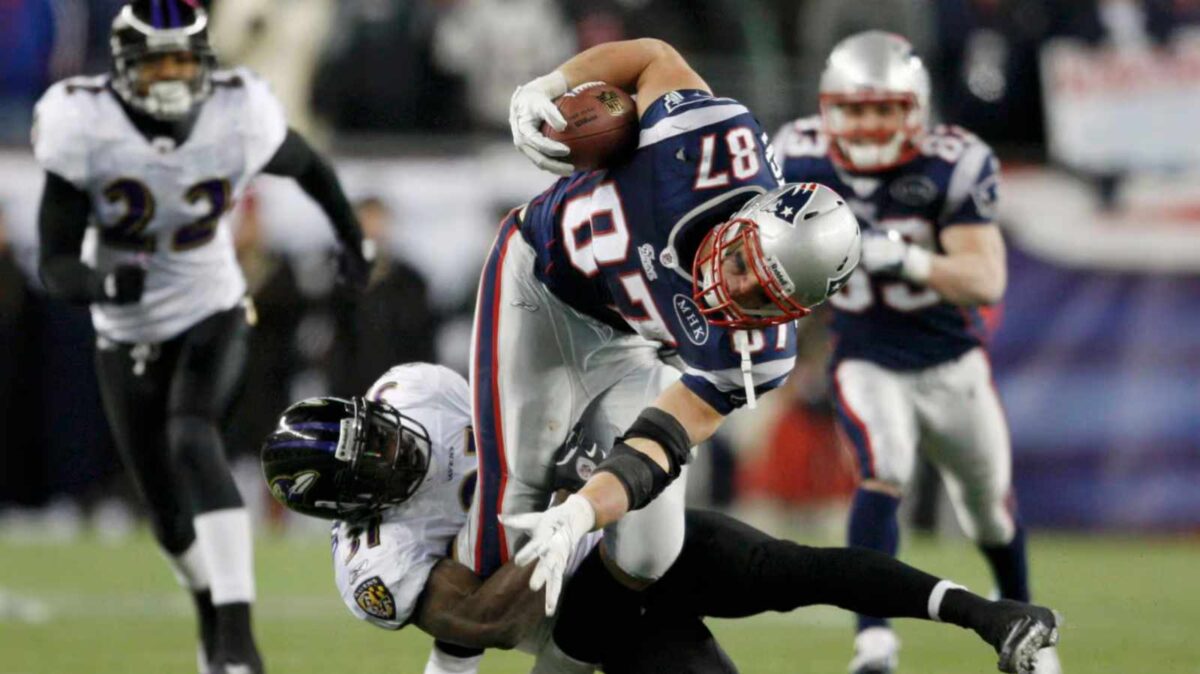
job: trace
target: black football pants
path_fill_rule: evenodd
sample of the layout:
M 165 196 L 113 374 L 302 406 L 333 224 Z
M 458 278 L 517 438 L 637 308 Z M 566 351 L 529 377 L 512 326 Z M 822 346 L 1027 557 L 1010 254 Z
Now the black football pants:
M 96 352 L 96 368 L 104 406 L 119 452 L 147 509 L 155 536 L 166 552 L 175 555 L 185 552 L 196 538 L 191 519 L 199 513 L 242 506 L 242 501 L 229 470 L 219 430 L 220 422 L 240 387 L 246 359 L 249 328 L 243 310 L 239 307 L 209 316 L 171 340 L 157 344 L 133 345 L 101 341 Z
M 776 538 L 717 512 L 689 509 L 686 514 L 686 536 L 681 554 L 666 574 L 643 593 L 627 590 L 613 582 L 596 553 L 589 556 L 567 584 L 560 602 L 554 637 L 560 648 L 577 659 L 603 663 L 610 674 L 660 674 L 665 671 L 699 674 L 724 674 L 737 671 L 700 620 L 704 617 L 742 618 L 768 611 L 789 611 L 806 606 L 824 604 L 879 617 L 928 618 L 928 599 L 939 579 L 876 551 L 853 548 L 815 548 Z

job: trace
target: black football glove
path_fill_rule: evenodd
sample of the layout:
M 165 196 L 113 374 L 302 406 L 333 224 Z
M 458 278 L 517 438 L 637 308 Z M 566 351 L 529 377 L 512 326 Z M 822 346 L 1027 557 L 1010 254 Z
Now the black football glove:
M 579 490 L 591 476 L 598 464 L 604 460 L 621 431 L 616 427 L 593 418 L 590 422 L 581 421 L 575 425 L 564 442 L 555 452 L 552 458 L 554 469 L 552 485 L 555 490 L 563 489 L 573 493 Z
M 134 265 L 120 265 L 104 277 L 102 290 L 104 301 L 118 305 L 125 305 L 138 303 L 144 293 L 146 272 L 144 268 Z
M 360 292 L 366 289 L 369 281 L 374 256 L 372 242 L 365 240 L 359 249 L 344 245 L 338 256 L 338 275 L 340 283 L 353 290 Z

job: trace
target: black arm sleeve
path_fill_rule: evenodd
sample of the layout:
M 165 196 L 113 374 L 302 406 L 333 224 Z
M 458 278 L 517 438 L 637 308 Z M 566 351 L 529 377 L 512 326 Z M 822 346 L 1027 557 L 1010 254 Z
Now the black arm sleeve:
M 47 290 L 53 295 L 74 303 L 87 304 L 103 299 L 103 277 L 80 261 L 82 243 L 88 224 L 90 205 L 88 195 L 60 176 L 47 171 L 38 219 L 40 241 L 39 274 Z
M 308 143 L 303 137 L 290 128 L 283 142 L 275 154 L 263 169 L 263 173 L 294 178 L 298 184 L 324 211 L 331 222 L 339 241 L 346 247 L 361 252 L 363 238 L 353 209 L 347 199 L 334 170 Z

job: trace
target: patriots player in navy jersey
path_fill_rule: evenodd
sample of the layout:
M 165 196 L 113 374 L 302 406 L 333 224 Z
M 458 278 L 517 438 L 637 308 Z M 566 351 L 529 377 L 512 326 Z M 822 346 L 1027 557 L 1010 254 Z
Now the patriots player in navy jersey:
M 1011 447 L 1004 413 L 991 380 L 981 308 L 1000 302 L 1006 285 L 1005 248 L 995 220 L 999 166 L 988 145 L 965 130 L 950 126 L 928 127 L 930 77 L 908 42 L 897 35 L 875 31 L 849 36 L 832 50 L 820 83 L 821 114 L 787 123 L 774 139 L 786 180 L 821 181 L 843 194 L 864 227 L 861 264 L 832 301 L 835 341 L 832 370 L 839 422 L 856 451 L 862 479 L 851 509 L 848 543 L 896 555 L 898 547 L 897 506 L 914 470 L 918 448 L 939 466 L 961 523 L 987 558 L 1002 598 L 1029 601 L 1025 542 L 1011 490 Z M 897 667 L 899 642 L 885 620 L 860 615 L 852 673 L 890 673 Z M 1057 654 L 1051 648 L 1039 655 L 1038 673 L 1059 672 Z
M 837 289 L 857 264 L 860 245 L 857 222 L 837 193 L 816 184 L 781 185 L 760 124 L 740 102 L 716 96 L 674 49 L 661 41 L 645 39 L 599 45 L 574 57 L 552 73 L 520 87 L 513 95 L 511 118 L 516 145 L 540 166 L 567 175 L 505 219 L 482 275 L 476 312 L 472 367 L 473 413 L 481 473 L 470 517 L 456 544 L 456 557 L 485 578 L 513 555 L 519 564 L 538 562 L 531 581 L 535 589 L 546 586 L 546 612 L 554 611 L 569 552 L 590 529 L 606 528 L 603 550 L 611 571 L 627 585 L 643 587 L 663 575 L 683 547 L 683 476 L 693 446 L 709 437 L 728 413 L 783 383 L 794 365 L 795 321 Z M 636 94 L 640 128 L 639 147 L 628 161 L 607 170 L 572 172 L 566 148 L 539 134 L 539 124 L 565 125 L 552 100 L 572 88 L 598 79 Z M 553 453 L 591 403 L 626 433 L 581 492 L 543 513 L 552 490 Z M 682 374 L 657 358 L 662 344 L 675 348 L 686 367 Z M 532 534 L 518 555 L 520 533 Z

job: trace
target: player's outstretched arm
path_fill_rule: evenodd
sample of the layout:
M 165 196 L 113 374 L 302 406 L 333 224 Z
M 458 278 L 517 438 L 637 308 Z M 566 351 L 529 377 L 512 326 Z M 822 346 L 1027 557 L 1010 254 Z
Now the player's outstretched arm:
M 542 616 L 542 596 L 529 589 L 529 579 L 533 570 L 518 567 L 511 563 L 505 565 L 485 581 L 481 581 L 469 568 L 449 559 L 443 559 L 432 570 L 414 614 L 414 624 L 437 639 L 469 648 L 514 648 Z
M 724 419 L 723 415 L 678 381 L 662 393 L 652 406 L 645 409 L 579 492 L 570 496 L 562 503 L 543 512 L 501 516 L 501 520 L 509 529 L 530 533 L 530 539 L 514 558 L 516 564 L 526 566 L 536 561 L 530 583 L 533 590 L 545 589 L 546 615 L 554 615 L 571 553 L 586 533 L 617 521 L 630 511 L 646 506 L 678 477 L 693 445 L 709 438 Z
M 342 246 L 342 252 L 339 262 L 344 282 L 357 289 L 365 288 L 369 274 L 369 264 L 364 256 L 363 237 L 357 218 L 331 165 L 298 133 L 290 128 L 282 144 L 263 169 L 263 173 L 294 178 L 298 184 L 325 212 Z
M 87 304 L 98 302 L 125 304 L 139 301 L 143 290 L 145 273 L 142 268 L 130 265 L 120 266 L 106 275 L 97 272 L 79 260 L 90 213 L 90 202 L 87 194 L 65 179 L 48 170 L 38 216 L 40 244 L 39 263 L 39 275 L 48 292 L 57 297 L 74 303 Z

